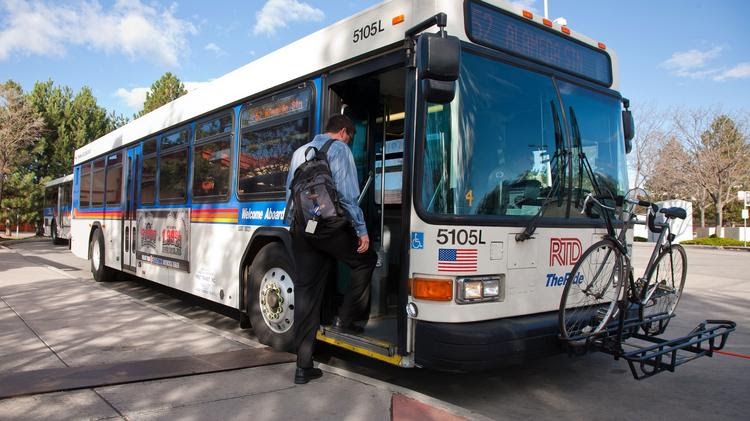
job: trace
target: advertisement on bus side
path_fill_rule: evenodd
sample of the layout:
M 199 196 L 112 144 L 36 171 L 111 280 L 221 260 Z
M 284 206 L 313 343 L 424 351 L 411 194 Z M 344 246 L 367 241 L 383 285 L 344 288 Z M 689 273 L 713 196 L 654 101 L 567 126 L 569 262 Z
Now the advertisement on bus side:
M 136 258 L 141 261 L 182 271 L 189 272 L 190 228 L 190 208 L 178 208 L 165 210 L 137 210 L 137 228 L 138 236 L 137 241 Z

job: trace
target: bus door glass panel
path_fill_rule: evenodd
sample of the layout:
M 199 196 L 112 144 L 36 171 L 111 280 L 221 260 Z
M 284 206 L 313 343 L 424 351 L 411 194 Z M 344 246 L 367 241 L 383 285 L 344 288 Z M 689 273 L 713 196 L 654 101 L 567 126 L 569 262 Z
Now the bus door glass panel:
M 125 204 L 123 223 L 123 265 L 125 269 L 135 271 L 136 259 L 135 253 L 137 233 L 136 214 L 137 208 L 138 186 L 138 170 L 140 166 L 140 155 L 138 147 L 127 150 L 127 160 L 125 168 L 126 189 Z
M 376 121 L 378 128 L 378 137 L 375 142 L 375 160 L 374 164 L 375 172 L 374 188 L 375 192 L 374 196 L 376 205 L 381 203 L 381 198 L 385 198 L 385 205 L 401 204 L 401 194 L 403 174 L 404 128 L 405 117 L 403 91 L 403 84 L 395 82 L 404 79 L 400 72 L 391 71 L 380 76 L 381 82 L 381 90 L 385 95 L 380 98 L 384 107 Z M 385 158 L 383 154 L 383 142 L 385 142 Z M 381 186 L 385 191 L 383 195 L 381 192 Z M 383 173 L 383 163 L 385 163 L 385 170 Z M 380 180 L 384 173 L 384 181 Z
M 561 187 L 557 194 L 563 197 L 564 176 L 565 141 L 561 127 L 561 112 L 552 78 L 464 51 L 456 98 L 448 105 L 428 104 L 421 185 L 421 206 L 431 213 L 447 215 L 487 215 L 517 218 L 535 216 L 557 179 Z M 566 205 L 556 201 L 548 206 L 544 216 L 564 216 Z

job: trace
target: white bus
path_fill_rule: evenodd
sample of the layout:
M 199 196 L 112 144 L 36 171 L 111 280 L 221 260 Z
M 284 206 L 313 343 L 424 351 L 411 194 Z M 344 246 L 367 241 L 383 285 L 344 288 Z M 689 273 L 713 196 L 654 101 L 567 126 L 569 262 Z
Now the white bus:
M 44 236 L 51 237 L 54 244 L 59 244 L 70 239 L 70 235 L 72 203 L 72 191 L 73 175 L 71 174 L 50 181 L 45 184 L 45 190 L 43 210 L 43 232 Z
M 347 270 L 333 268 L 322 311 L 319 340 L 401 367 L 423 366 L 456 370 L 479 370 L 558 351 L 557 310 L 566 275 L 583 251 L 605 231 L 601 222 L 580 215 L 581 201 L 591 185 L 580 168 L 580 153 L 584 151 L 600 183 L 620 194 L 627 188 L 626 155 L 633 122 L 618 88 L 617 60 L 606 45 L 503 1 L 393 0 L 363 11 L 252 62 L 76 150 L 72 250 L 78 257 L 89 258 L 96 280 L 106 280 L 116 271 L 126 272 L 237 309 L 242 326 L 251 326 L 261 343 L 289 350 L 293 333 L 294 269 L 288 230 L 283 221 L 286 173 L 293 151 L 318 133 L 329 115 L 343 112 L 356 122 L 356 135 L 352 147 L 362 188 L 361 203 L 379 260 L 372 282 L 370 319 L 362 336 L 342 334 L 327 328 L 347 285 Z

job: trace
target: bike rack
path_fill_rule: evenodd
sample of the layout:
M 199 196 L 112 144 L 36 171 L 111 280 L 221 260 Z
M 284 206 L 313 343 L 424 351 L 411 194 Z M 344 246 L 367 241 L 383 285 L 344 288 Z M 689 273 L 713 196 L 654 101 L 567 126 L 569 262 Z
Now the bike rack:
M 634 378 L 638 380 L 652 376 L 666 370 L 672 372 L 678 366 L 703 356 L 712 357 L 714 351 L 721 350 L 725 345 L 729 334 L 736 329 L 736 323 L 728 320 L 706 320 L 700 324 L 687 335 L 682 337 L 668 340 L 653 336 L 634 334 L 630 337 L 654 344 L 646 347 L 638 347 L 629 342 L 623 344 L 630 346 L 636 346 L 637 349 L 618 355 L 627 361 Z
M 603 352 L 614 356 L 615 360 L 623 359 L 627 361 L 634 379 L 640 380 L 665 371 L 674 372 L 676 367 L 704 356 L 713 357 L 713 352 L 723 349 L 730 333 L 736 329 L 736 323 L 728 320 L 706 320 L 702 322 L 688 334 L 674 339 L 665 339 L 652 335 L 646 335 L 639 332 L 643 326 L 655 323 L 659 324 L 658 334 L 662 333 L 668 320 L 675 315 L 658 314 L 641 319 L 632 316 L 632 306 L 628 311 L 623 313 L 596 337 L 589 337 L 581 347 L 580 338 L 572 338 L 576 341 L 568 341 L 568 350 L 570 355 L 581 355 L 590 350 Z

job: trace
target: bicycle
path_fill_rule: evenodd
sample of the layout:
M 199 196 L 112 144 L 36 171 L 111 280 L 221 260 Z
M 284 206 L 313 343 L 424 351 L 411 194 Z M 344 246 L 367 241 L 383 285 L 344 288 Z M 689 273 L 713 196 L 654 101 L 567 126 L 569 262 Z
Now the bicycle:
M 629 303 L 638 309 L 637 323 L 628 323 L 629 328 L 641 328 L 646 335 L 655 336 L 663 333 L 673 315 L 683 291 L 687 270 L 687 258 L 684 248 L 678 244 L 673 244 L 675 234 L 671 231 L 670 222 L 676 219 L 686 219 L 685 209 L 675 207 L 659 209 L 657 205 L 641 198 L 642 190 L 637 189 L 616 200 L 615 206 L 608 206 L 590 192 L 586 197 L 582 211 L 592 216 L 594 205 L 598 206 L 607 228 L 607 234 L 583 253 L 570 273 L 562 294 L 559 310 L 560 339 L 572 345 L 588 344 L 594 339 L 616 331 L 618 341 L 622 341 L 625 316 L 630 316 Z M 649 231 L 660 234 L 641 278 L 634 279 L 631 256 L 626 243 L 627 231 L 637 217 L 637 207 L 647 207 Z M 623 224 L 618 234 L 612 220 L 618 206 L 622 206 Z M 656 222 L 657 211 L 665 216 L 665 222 Z M 621 314 L 619 323 L 613 327 L 609 323 Z

